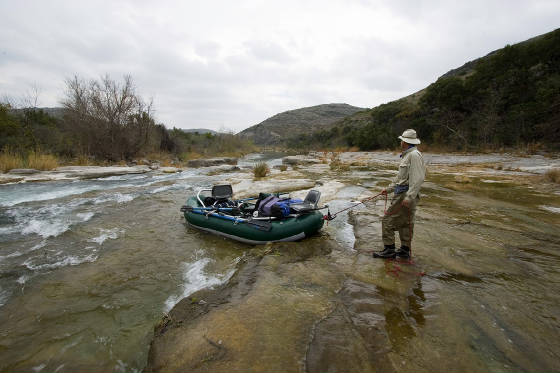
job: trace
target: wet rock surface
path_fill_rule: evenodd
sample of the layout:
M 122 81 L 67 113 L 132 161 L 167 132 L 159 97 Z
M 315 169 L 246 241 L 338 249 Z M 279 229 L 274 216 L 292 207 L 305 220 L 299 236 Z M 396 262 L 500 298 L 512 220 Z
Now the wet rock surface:
M 497 370 L 506 372 L 559 369 L 560 349 L 539 341 L 551 336 L 548 329 L 560 327 L 556 318 L 558 285 L 553 269 L 560 263 L 560 237 L 556 227 L 560 221 L 554 210 L 534 208 L 546 201 L 553 205 L 560 203 L 553 185 L 532 189 L 541 179 L 530 172 L 515 170 L 502 172 L 485 164 L 455 165 L 443 162 L 430 169 L 417 214 L 411 260 L 381 260 L 372 258 L 372 251 L 381 250 L 381 219 L 385 203 L 383 199 L 370 202 L 366 208 L 355 208 L 348 216 L 355 239 L 350 249 L 323 235 L 300 243 L 270 245 L 256 250 L 243 262 L 230 282 L 217 290 L 203 290 L 180 302 L 158 326 L 151 346 L 147 371 L 357 371 L 364 372 L 421 371 L 472 371 Z M 376 194 L 395 172 L 384 160 L 375 162 L 367 155 L 359 154 L 346 160 L 354 166 L 344 173 L 316 180 L 303 170 L 298 170 L 316 184 L 309 188 L 321 188 L 325 200 L 335 203 L 340 199 L 361 199 Z M 238 191 L 251 190 L 238 183 Z M 273 186 L 277 181 L 273 176 L 268 181 Z M 300 199 L 305 191 L 292 194 Z M 509 156 L 500 161 L 512 161 Z
M 330 249 L 318 239 L 312 244 L 304 248 L 294 243 L 273 244 L 264 248 L 261 256 L 254 256 L 246 259 L 228 284 L 214 291 L 200 291 L 181 301 L 156 328 L 148 359 L 147 372 L 165 371 L 303 371 L 305 367 L 305 356 L 309 339 L 315 322 L 328 314 L 331 306 L 330 299 L 338 290 L 342 281 L 342 275 L 333 276 L 326 255 Z

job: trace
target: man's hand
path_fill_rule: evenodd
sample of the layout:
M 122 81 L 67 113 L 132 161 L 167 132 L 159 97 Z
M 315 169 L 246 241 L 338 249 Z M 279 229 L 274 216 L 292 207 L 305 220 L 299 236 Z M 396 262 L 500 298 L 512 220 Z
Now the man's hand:
M 410 208 L 410 202 L 405 198 L 404 200 L 403 198 L 402 206 L 407 207 L 405 208 Z
M 381 191 L 381 195 L 387 195 L 388 194 L 386 189 L 384 189 Z

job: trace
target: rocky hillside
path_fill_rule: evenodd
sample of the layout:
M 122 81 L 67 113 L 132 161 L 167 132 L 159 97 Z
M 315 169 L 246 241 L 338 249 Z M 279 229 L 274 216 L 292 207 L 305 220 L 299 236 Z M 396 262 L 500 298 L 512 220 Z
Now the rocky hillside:
M 467 63 L 442 75 L 437 81 L 420 91 L 408 96 L 344 118 L 329 127 L 304 136 L 293 137 L 286 142 L 293 148 L 326 148 L 340 146 L 353 146 L 366 150 L 395 147 L 395 138 L 406 128 L 415 128 L 424 143 L 460 150 L 500 149 L 504 147 L 526 147 L 558 150 L 560 145 L 560 54 L 560 29 L 514 45 L 510 45 Z
M 344 104 L 326 104 L 287 111 L 273 116 L 260 123 L 249 128 L 239 133 L 240 136 L 250 139 L 257 145 L 273 145 L 280 144 L 288 135 L 292 136 L 296 136 L 318 130 L 343 118 L 366 109 Z

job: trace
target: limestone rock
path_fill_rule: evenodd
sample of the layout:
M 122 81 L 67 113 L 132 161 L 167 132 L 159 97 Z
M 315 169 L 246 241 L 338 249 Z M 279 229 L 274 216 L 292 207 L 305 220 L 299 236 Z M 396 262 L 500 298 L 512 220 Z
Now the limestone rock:
M 34 169 L 13 169 L 9 171 L 9 174 L 18 175 L 28 175 L 35 174 L 41 172 L 41 171 Z
M 308 165 L 317 164 L 321 163 L 321 160 L 301 155 L 297 155 L 295 156 L 288 156 L 283 158 L 282 161 L 283 164 L 294 165 Z
M 228 164 L 233 165 L 237 164 L 238 159 L 237 158 L 227 157 L 224 157 L 220 158 L 199 159 L 195 159 L 187 161 L 187 166 L 196 168 L 197 167 L 204 167 L 215 166 L 224 164 Z

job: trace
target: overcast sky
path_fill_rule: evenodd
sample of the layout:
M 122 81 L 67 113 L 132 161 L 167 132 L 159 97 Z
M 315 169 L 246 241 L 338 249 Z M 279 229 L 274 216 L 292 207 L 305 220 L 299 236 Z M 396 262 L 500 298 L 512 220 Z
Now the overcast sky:
M 0 96 L 22 97 L 35 86 L 39 89 L 39 106 L 58 106 L 64 95 L 65 79 L 77 75 L 87 80 L 96 79 L 106 73 L 120 81 L 125 74 L 131 74 L 141 96 L 154 99 L 157 120 L 169 127 L 240 131 L 280 112 L 325 103 L 345 103 L 362 107 L 372 107 L 413 93 L 425 87 L 449 70 L 492 51 L 560 27 L 560 0 L 500 1 L 485 0 L 399 1 L 335 0 L 217 1 L 29 1 L 0 0 Z

